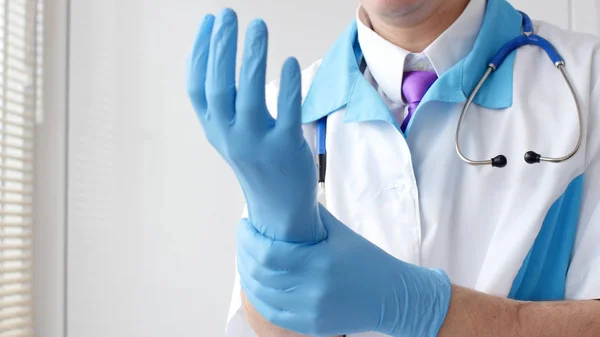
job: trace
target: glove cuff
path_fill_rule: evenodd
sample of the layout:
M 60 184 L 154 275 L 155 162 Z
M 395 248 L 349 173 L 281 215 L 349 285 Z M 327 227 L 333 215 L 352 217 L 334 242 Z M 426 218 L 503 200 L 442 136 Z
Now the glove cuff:
M 388 314 L 386 320 L 390 322 L 393 327 L 389 330 L 380 332 L 389 334 L 394 337 L 437 337 L 446 317 L 450 303 L 452 288 L 451 280 L 443 270 L 426 268 L 401 262 L 403 266 L 400 271 L 399 282 L 395 289 L 397 308 L 391 320 Z

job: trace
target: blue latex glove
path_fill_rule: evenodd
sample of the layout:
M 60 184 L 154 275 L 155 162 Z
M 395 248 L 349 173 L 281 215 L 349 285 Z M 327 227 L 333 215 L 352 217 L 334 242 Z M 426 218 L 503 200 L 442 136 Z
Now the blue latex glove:
M 317 242 L 327 236 L 318 216 L 316 165 L 312 154 L 303 136 L 301 125 L 301 78 L 300 69 L 295 59 L 289 59 L 283 67 L 278 105 L 278 119 L 274 120 L 266 107 L 265 86 L 268 35 L 266 25 L 260 20 L 253 21 L 248 27 L 238 89 L 235 84 L 238 25 L 236 14 L 228 8 L 215 17 L 209 15 L 203 21 L 191 54 L 188 60 L 187 85 L 189 95 L 209 141 L 233 169 L 245 196 L 251 221 L 260 233 L 272 239 L 294 242 Z
M 354 232 L 331 215 L 325 208 L 321 207 L 319 212 L 321 220 L 328 233 L 327 239 L 319 243 L 289 243 L 272 240 L 260 234 L 248 220 L 242 220 L 239 226 L 237 239 L 238 265 L 242 287 L 247 297 L 258 312 L 271 322 L 286 329 L 312 336 L 330 336 L 374 331 L 396 337 L 433 337 L 437 335 L 448 310 L 451 294 L 451 284 L 445 272 L 411 265 L 396 259 Z

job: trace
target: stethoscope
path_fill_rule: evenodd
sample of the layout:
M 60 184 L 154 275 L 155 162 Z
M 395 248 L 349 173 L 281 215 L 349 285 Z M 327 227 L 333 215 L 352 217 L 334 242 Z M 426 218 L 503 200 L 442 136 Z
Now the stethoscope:
M 565 68 L 565 61 L 559 54 L 551 43 L 545 39 L 535 34 L 533 24 L 529 16 L 521 12 L 523 19 L 523 34 L 505 44 L 492 59 L 486 71 L 469 97 L 461 113 L 456 130 L 455 145 L 456 151 L 461 160 L 470 165 L 477 166 L 481 166 L 490 165 L 497 168 L 502 168 L 506 166 L 508 162 L 506 156 L 499 155 L 489 160 L 474 160 L 467 157 L 461 150 L 460 145 L 460 132 L 462 124 L 474 99 L 485 82 L 494 71 L 499 68 L 509 54 L 515 50 L 526 45 L 534 45 L 543 49 L 556 67 L 561 73 L 570 90 L 575 102 L 578 114 L 579 124 L 579 137 L 577 143 L 571 152 L 562 157 L 546 157 L 541 155 L 534 151 L 529 151 L 525 153 L 524 159 L 526 163 L 533 164 L 544 162 L 560 163 L 569 160 L 578 152 L 582 142 L 583 132 L 583 121 L 580 102 L 574 85 Z M 324 189 L 326 171 L 327 153 L 326 145 L 327 115 L 318 121 L 316 127 L 316 144 L 319 188 Z

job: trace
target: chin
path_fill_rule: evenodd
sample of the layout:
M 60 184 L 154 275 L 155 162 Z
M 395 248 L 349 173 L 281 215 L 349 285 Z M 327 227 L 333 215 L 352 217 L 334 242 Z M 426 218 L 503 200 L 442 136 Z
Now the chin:
M 432 2 L 435 0 L 362 0 L 363 5 L 368 12 L 372 13 L 376 13 L 380 16 L 389 16 L 393 17 L 404 16 L 416 11 L 428 2 Z

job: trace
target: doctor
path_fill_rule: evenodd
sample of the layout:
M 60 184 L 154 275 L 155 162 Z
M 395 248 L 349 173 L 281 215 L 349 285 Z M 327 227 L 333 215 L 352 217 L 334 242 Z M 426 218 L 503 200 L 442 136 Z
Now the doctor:
M 504 0 L 363 0 L 356 18 L 323 59 L 301 72 L 294 58 L 285 63 L 280 80 L 265 86 L 267 28 L 261 20 L 248 26 L 239 83 L 236 88 L 237 18 L 231 9 L 203 19 L 188 65 L 188 93 L 209 141 L 231 166 L 244 192 L 248 213 L 239 223 L 237 233 L 237 275 L 227 331 L 230 337 L 338 336 L 453 337 L 600 337 L 600 197 L 600 39 L 565 31 L 544 22 L 534 22 L 534 33 L 550 41 L 563 59 L 577 97 L 578 105 L 558 68 L 538 46 L 525 46 L 509 54 L 480 88 L 461 124 L 458 145 L 465 157 L 483 160 L 502 154 L 508 160 L 503 168 L 465 163 L 457 154 L 454 140 L 462 111 L 493 57 L 503 45 L 531 29 L 525 17 Z M 326 199 L 317 199 L 317 172 L 314 155 L 327 150 Z M 577 148 L 576 153 L 560 163 L 526 163 L 522 155 L 532 149 L 547 157 L 561 157 Z M 325 144 L 316 144 L 324 124 L 327 120 Z

